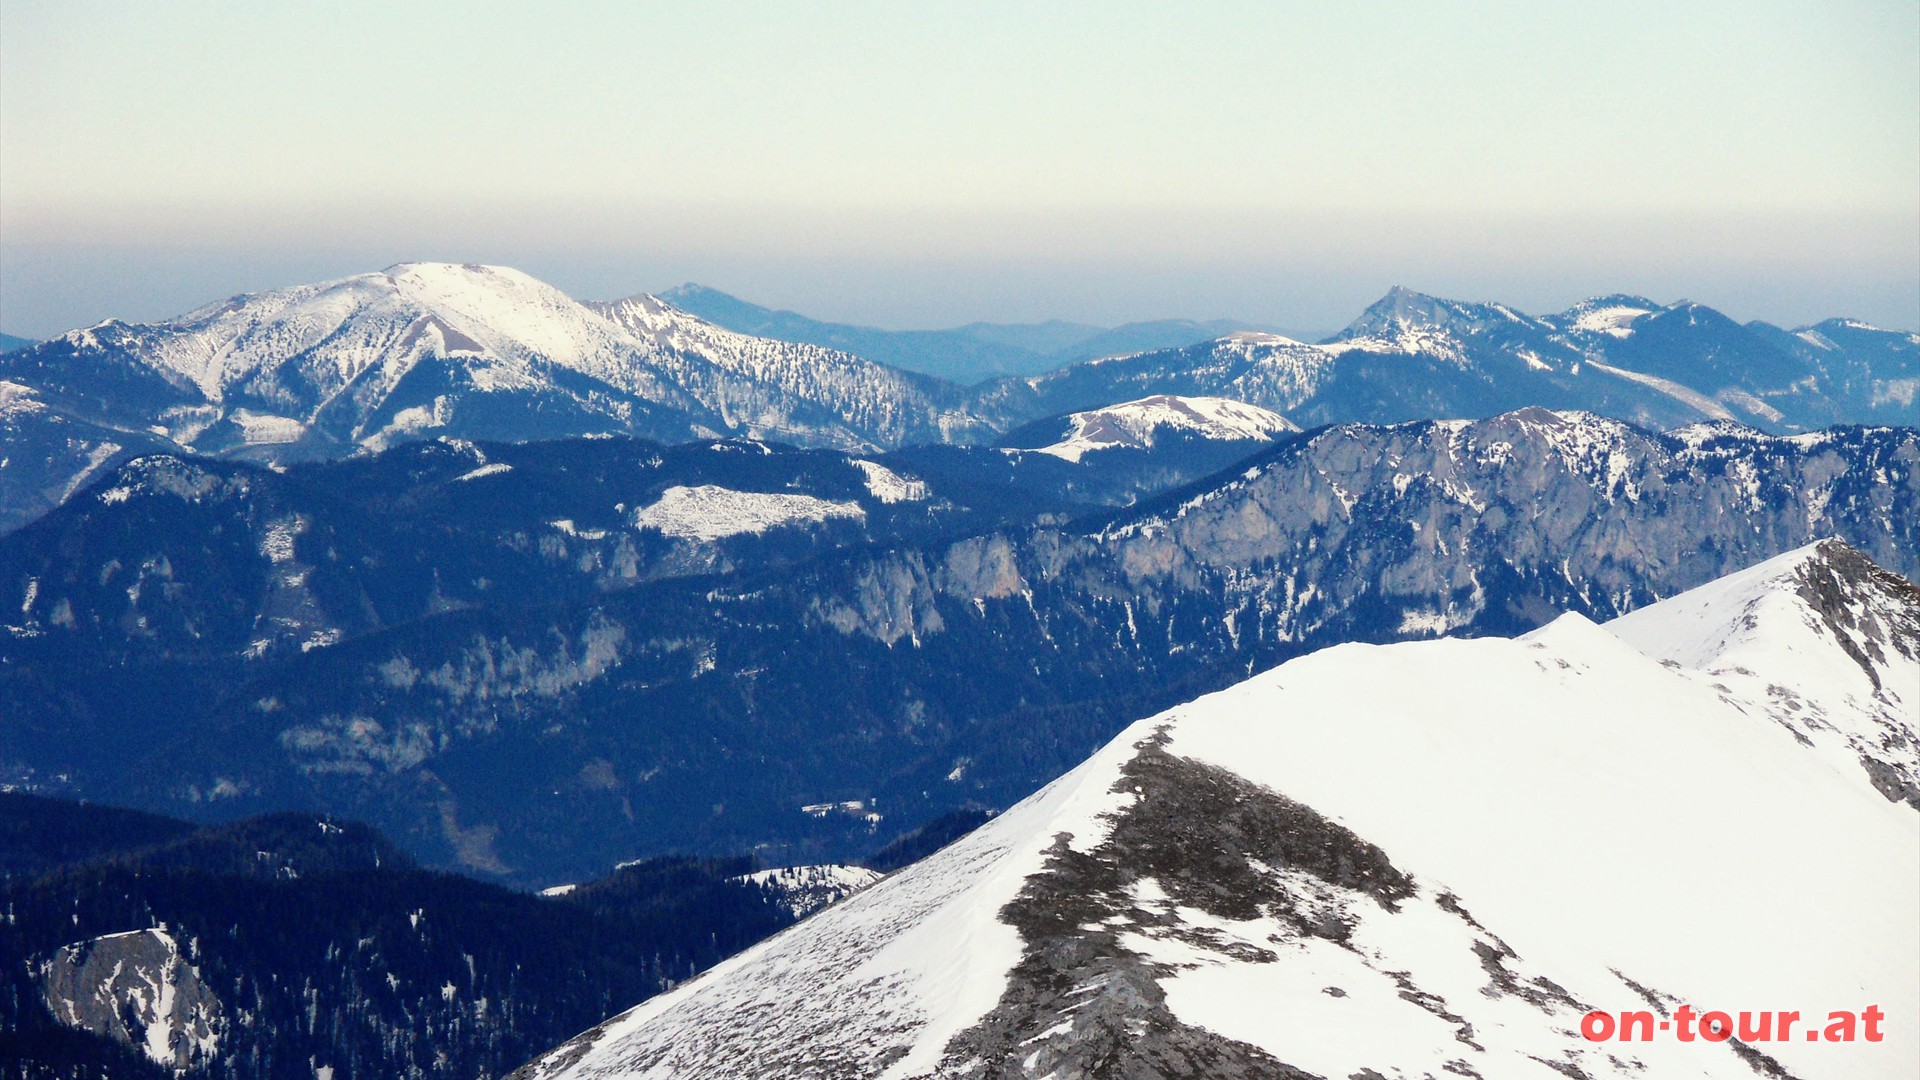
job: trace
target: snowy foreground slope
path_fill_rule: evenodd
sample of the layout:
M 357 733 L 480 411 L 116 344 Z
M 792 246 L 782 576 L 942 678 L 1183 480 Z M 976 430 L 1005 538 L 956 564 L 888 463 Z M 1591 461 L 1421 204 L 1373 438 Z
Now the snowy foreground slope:
M 1134 725 L 1081 766 L 949 848 L 566 1044 L 515 1074 L 523 1080 L 620 1077 L 1207 1076 L 1226 1077 L 1909 1077 L 1920 1052 L 1920 817 L 1887 775 L 1911 776 L 1920 592 L 1828 541 L 1651 607 L 1609 629 L 1571 614 L 1527 637 L 1331 647 Z M 1885 1011 L 1884 1042 L 1702 1041 L 1586 1042 L 1578 1028 L 1588 1010 L 1670 1012 L 1683 1003 L 1699 1010 Z

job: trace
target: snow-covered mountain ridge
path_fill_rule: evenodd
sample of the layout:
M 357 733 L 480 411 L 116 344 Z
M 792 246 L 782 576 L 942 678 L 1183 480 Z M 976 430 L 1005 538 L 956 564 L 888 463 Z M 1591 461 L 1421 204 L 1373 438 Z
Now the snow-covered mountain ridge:
M 1156 394 L 1220 395 L 1281 413 L 1306 426 L 1354 421 L 1385 422 L 1446 416 L 1486 416 L 1531 405 L 1596 412 L 1650 427 L 1668 428 L 1702 420 L 1734 420 L 1777 432 L 1807 431 L 1842 422 L 1911 424 L 1920 420 L 1913 392 L 1920 384 L 1920 335 L 1837 319 L 1790 331 L 1762 322 L 1740 324 L 1710 308 L 1683 300 L 1666 306 L 1634 295 L 1599 296 L 1552 315 L 1532 316 L 1503 304 L 1448 300 L 1395 287 L 1339 334 L 1316 345 L 1267 334 L 1232 334 L 1194 346 L 1103 358 L 1060 370 L 986 385 L 975 395 L 975 410 L 990 419 L 1059 414 Z
M 435 434 L 517 438 L 623 432 L 671 439 L 736 434 L 855 448 L 960 438 L 974 426 L 943 384 L 819 346 L 789 344 L 725 331 L 645 295 L 610 304 L 584 304 L 517 270 L 495 266 L 413 263 L 331 281 L 231 298 L 159 324 L 133 325 L 111 320 L 7 357 L 8 372 L 76 415 L 162 436 L 191 451 L 278 461 L 329 456 Z M 102 390 L 116 382 L 131 392 L 103 399 Z
M 839 864 L 818 864 L 767 869 L 753 872 L 734 880 L 762 885 L 776 890 L 785 898 L 784 903 L 796 917 L 804 917 L 841 901 L 867 887 L 880 878 L 878 873 L 865 867 Z
M 1606 628 L 1648 655 L 1691 672 L 1717 690 L 1729 686 L 1804 745 L 1818 750 L 1843 772 L 1858 766 L 1885 797 L 1920 806 L 1920 587 L 1882 569 L 1845 544 L 1830 540 L 1791 552 L 1659 604 L 1616 618 Z
M 733 332 L 644 294 L 613 302 L 580 302 L 520 271 L 494 266 L 407 262 L 373 273 L 235 297 L 144 326 L 112 320 L 0 356 L 0 380 L 34 396 L 38 411 L 15 410 L 0 431 L 0 530 L 22 525 L 106 465 L 148 450 L 237 457 L 274 464 L 351 455 L 435 436 L 512 442 L 627 433 L 671 443 L 729 435 L 857 451 L 937 443 L 980 443 L 1038 421 L 1161 396 L 1228 399 L 1312 425 L 1494 415 L 1528 406 L 1586 410 L 1661 430 L 1704 420 L 1735 420 L 1780 433 L 1844 424 L 1920 422 L 1920 335 L 1837 319 L 1789 331 L 1759 321 L 1742 325 L 1705 306 L 1618 295 L 1594 298 L 1555 315 L 1531 316 L 1506 305 L 1441 299 L 1396 287 L 1339 334 L 1317 345 L 1263 332 L 1235 332 L 1193 345 L 1101 357 L 1043 373 L 965 388 L 840 349 Z M 922 339 L 908 333 L 889 338 L 895 349 Z
M 1797 1010 L 1809 1018 L 1876 1004 L 1890 1018 L 1920 1014 L 1920 816 L 1859 768 L 1774 721 L 1790 699 L 1823 702 L 1825 723 L 1915 741 L 1916 721 L 1828 691 L 1826 665 L 1849 665 L 1884 683 L 1909 675 L 1920 608 L 1913 586 L 1826 542 L 1640 611 L 1617 630 L 1570 615 L 1524 637 L 1331 647 L 1135 724 L 1081 766 L 949 848 L 548 1054 L 516 1074 L 524 1080 L 735 1075 L 766 1077 L 1418 1077 L 1906 1077 L 1920 1048 L 1920 1032 L 1890 1021 L 1884 1041 L 1587 1042 L 1578 1029 L 1588 1010 Z M 1721 681 L 1712 653 L 1680 651 L 1705 669 L 1659 654 L 1707 640 L 1737 642 L 1763 684 Z M 1845 641 L 1879 644 L 1861 668 Z
M 1119 447 L 1152 448 L 1158 439 L 1174 432 L 1203 440 L 1256 443 L 1299 430 L 1298 426 L 1275 412 L 1226 398 L 1159 395 L 1067 415 L 1060 440 L 1032 449 L 1071 461 L 1080 461 L 1087 453 Z

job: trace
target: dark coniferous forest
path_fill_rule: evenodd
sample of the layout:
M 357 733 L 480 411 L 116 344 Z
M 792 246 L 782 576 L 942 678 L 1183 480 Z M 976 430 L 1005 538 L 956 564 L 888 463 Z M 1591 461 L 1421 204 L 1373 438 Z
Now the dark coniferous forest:
M 238 1080 L 330 1076 L 335 1080 L 499 1076 L 546 1048 L 698 972 L 794 921 L 776 888 L 735 880 L 754 868 L 748 859 L 657 858 L 634 864 L 557 897 L 531 895 L 422 867 L 367 826 L 305 814 L 279 814 L 208 828 L 151 815 L 7 792 L 0 801 L 0 1011 L 13 1020 L 0 1042 L 3 1075 L 42 1080 L 99 1080 L 183 1075 L 110 1038 L 56 1022 L 43 983 L 50 959 L 67 944 L 155 928 L 172 941 L 209 999 L 218 1052 L 183 1070 L 186 1076 Z

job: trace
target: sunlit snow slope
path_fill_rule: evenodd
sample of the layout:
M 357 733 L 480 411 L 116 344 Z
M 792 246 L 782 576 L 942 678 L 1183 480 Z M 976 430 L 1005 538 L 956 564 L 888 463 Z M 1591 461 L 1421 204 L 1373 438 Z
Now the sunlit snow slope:
M 1084 764 L 966 838 L 672 992 L 615 1018 L 523 1069 L 521 1078 L 1042 1076 L 1391 1077 L 1910 1077 L 1920 1049 L 1920 813 L 1807 729 L 1811 703 L 1838 733 L 1914 741 L 1915 589 L 1829 541 L 1641 611 L 1616 634 L 1572 614 L 1527 637 L 1331 647 L 1134 725 Z M 1710 1041 L 1586 1042 L 1578 1024 L 1589 1009 L 1670 1011 L 1684 1002 L 1699 1010 L 1885 1010 L 1884 1042 Z M 1850 671 L 1904 696 L 1862 693 Z M 1786 700 L 1802 702 L 1796 727 L 1778 721 Z M 1721 661 L 1752 671 L 1753 678 L 1721 679 Z
M 1648 655 L 1691 670 L 1697 682 L 1729 690 L 1843 770 L 1859 767 L 1889 799 L 1902 799 L 1920 810 L 1920 742 L 1913 737 L 1920 712 L 1920 590 L 1835 540 L 1788 553 L 1663 603 L 1613 620 L 1607 628 Z
M 1086 453 L 1118 447 L 1151 448 L 1159 437 L 1174 431 L 1216 441 L 1262 441 L 1300 429 L 1280 414 L 1228 398 L 1160 395 L 1068 415 L 1062 439 L 1037 450 L 1071 461 L 1079 461 Z

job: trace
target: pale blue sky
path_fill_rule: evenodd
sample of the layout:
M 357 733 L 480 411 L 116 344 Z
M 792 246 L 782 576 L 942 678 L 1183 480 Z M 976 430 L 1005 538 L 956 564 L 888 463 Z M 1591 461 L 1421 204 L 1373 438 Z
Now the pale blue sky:
M 1839 313 L 1907 327 L 1920 325 L 1920 6 L 1909 0 L 1622 2 L 486 4 L 56 3 L 0 0 L 0 328 L 41 335 L 110 315 L 153 319 L 220 296 L 423 258 L 508 262 L 588 298 L 698 281 L 814 315 L 896 326 L 1057 317 L 1103 322 L 1181 314 L 1334 328 L 1392 284 L 1546 311 L 1596 292 L 1628 289 L 1790 323 Z

